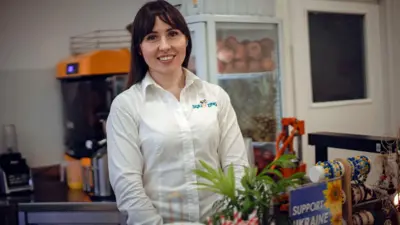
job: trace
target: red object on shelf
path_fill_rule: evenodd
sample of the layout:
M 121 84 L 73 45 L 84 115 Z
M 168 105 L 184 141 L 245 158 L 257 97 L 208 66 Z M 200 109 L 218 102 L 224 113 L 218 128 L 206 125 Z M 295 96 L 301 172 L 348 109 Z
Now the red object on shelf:
M 265 167 L 273 161 L 275 156 L 273 152 L 273 150 L 260 148 L 255 148 L 254 151 L 254 155 L 256 167 L 258 168 L 258 172 L 262 171 Z
M 293 144 L 294 138 L 298 138 L 299 145 L 297 154 L 299 159 L 298 166 L 294 168 L 281 168 L 284 177 L 288 177 L 298 172 L 306 172 L 306 164 L 303 163 L 301 159 L 302 155 L 301 137 L 305 134 L 305 128 L 303 120 L 299 120 L 295 118 L 282 118 L 281 122 L 282 126 L 282 130 L 278 137 L 276 141 L 276 153 L 275 160 L 279 159 L 288 149 L 289 154 L 296 154 L 293 148 Z M 289 133 L 289 127 L 292 127 L 292 129 Z M 274 166 L 271 168 L 273 169 L 276 167 Z

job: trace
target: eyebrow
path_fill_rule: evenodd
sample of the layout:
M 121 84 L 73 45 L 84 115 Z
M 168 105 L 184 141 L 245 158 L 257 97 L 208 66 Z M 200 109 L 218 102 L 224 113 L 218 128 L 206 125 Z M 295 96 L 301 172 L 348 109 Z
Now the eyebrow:
M 171 28 L 167 29 L 167 32 L 173 30 L 177 30 L 174 28 Z M 149 32 L 152 33 L 157 33 L 159 32 L 152 30 L 154 31 Z

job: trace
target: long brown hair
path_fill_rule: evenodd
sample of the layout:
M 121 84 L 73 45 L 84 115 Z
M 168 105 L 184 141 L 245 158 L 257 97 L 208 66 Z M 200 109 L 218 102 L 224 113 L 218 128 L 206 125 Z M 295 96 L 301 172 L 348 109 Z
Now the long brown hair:
M 143 5 L 136 15 L 131 27 L 131 32 L 132 36 L 131 43 L 131 65 L 130 72 L 128 76 L 127 89 L 133 85 L 142 81 L 148 70 L 148 66 L 140 52 L 140 45 L 145 37 L 152 32 L 157 16 L 164 22 L 171 26 L 172 28 L 180 30 L 186 37 L 188 42 L 186 49 L 186 55 L 182 65 L 185 69 L 188 65 L 192 47 L 192 43 L 190 35 L 190 31 L 183 16 L 179 11 L 179 10 L 169 3 L 163 0 L 158 0 L 149 2 Z

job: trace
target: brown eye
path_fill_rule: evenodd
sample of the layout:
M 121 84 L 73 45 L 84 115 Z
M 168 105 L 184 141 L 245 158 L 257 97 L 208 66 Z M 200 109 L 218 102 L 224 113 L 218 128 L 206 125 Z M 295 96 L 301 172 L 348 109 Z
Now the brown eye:
M 149 34 L 151 35 L 146 36 L 146 40 L 151 41 L 153 41 L 157 39 L 157 36 L 153 34 Z
M 170 37 L 174 37 L 179 35 L 181 33 L 175 30 L 171 30 L 173 31 L 169 31 L 168 34 Z

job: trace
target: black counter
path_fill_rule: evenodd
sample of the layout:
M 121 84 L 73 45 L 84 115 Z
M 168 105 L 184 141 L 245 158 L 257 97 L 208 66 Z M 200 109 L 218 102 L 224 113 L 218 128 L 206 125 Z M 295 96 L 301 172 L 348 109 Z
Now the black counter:
M 105 200 L 99 200 L 93 201 L 85 192 L 78 190 L 70 190 L 65 183 L 50 179 L 34 179 L 34 191 L 30 193 L 21 193 L 8 196 L 0 196 L 0 206 L 12 205 L 17 207 L 18 211 L 117 211 L 117 209 L 115 201 Z
M 71 190 L 65 183 L 61 182 L 57 179 L 41 176 L 34 175 L 33 184 L 34 182 L 34 191 L 29 193 L 21 193 L 5 196 L 0 196 L 0 224 L 5 225 L 20 225 L 43 224 L 58 224 L 62 223 L 75 224 L 86 224 L 84 223 L 95 224 L 105 223 L 112 224 L 125 224 L 126 218 L 120 214 L 116 206 L 116 202 L 112 200 L 92 199 L 85 192 L 78 190 Z
M 394 137 L 385 137 L 366 135 L 351 134 L 347 133 L 323 132 L 317 132 L 313 133 L 308 133 L 308 144 L 314 146 L 315 146 L 315 163 L 328 160 L 328 148 L 336 148 L 353 151 L 351 150 L 373 153 L 380 153 L 379 149 L 383 151 L 385 149 L 395 149 L 397 139 Z

